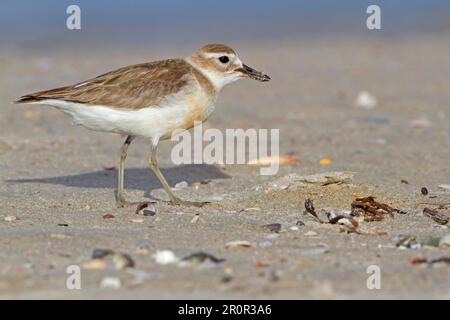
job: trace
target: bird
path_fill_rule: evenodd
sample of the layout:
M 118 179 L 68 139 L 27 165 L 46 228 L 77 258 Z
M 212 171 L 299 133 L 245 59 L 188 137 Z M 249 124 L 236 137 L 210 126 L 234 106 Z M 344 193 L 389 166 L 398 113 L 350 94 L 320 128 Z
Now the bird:
M 186 58 L 175 58 L 126 66 L 103 74 L 91 79 L 70 85 L 23 95 L 12 103 L 19 104 L 36 104 L 52 106 L 70 116 L 74 124 L 96 131 L 109 132 L 127 136 L 119 151 L 119 164 L 116 199 L 117 207 L 123 207 L 132 203 L 126 201 L 124 183 L 125 162 L 129 146 L 136 137 L 143 137 L 149 140 L 151 146 L 147 164 L 159 180 L 169 197 L 169 203 L 175 205 L 187 205 L 202 206 L 209 202 L 196 202 L 184 201 L 176 195 L 161 172 L 157 162 L 156 153 L 159 142 L 170 138 L 173 133 L 181 129 L 188 130 L 196 124 L 206 121 L 214 111 L 218 96 L 223 87 L 243 78 L 253 79 L 263 82 L 270 81 L 269 76 L 242 63 L 235 50 L 224 44 L 206 44 Z

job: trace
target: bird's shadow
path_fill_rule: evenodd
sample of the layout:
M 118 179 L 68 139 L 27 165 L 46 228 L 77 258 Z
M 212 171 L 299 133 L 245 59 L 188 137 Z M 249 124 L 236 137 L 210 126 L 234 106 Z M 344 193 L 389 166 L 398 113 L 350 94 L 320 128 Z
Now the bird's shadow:
M 37 183 L 61 185 L 72 187 L 87 188 L 109 188 L 117 190 L 117 170 L 101 170 L 92 172 L 80 174 L 42 178 L 7 180 L 6 183 Z M 224 173 L 219 169 L 212 165 L 201 164 L 199 165 L 183 165 L 171 168 L 161 169 L 163 174 L 171 186 L 181 181 L 185 181 L 189 183 L 198 182 L 209 180 L 230 178 L 230 176 Z M 162 187 L 159 181 L 150 169 L 146 168 L 130 168 L 125 170 L 125 189 L 143 190 L 146 197 L 152 198 L 151 193 L 154 190 Z

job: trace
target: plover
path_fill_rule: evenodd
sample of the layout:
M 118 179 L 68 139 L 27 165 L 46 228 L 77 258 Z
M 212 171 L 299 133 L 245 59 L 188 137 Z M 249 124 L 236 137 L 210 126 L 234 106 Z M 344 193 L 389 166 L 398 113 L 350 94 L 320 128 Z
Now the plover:
M 173 191 L 159 169 L 156 158 L 157 144 L 162 140 L 170 138 L 172 133 L 179 129 L 191 129 L 195 123 L 204 121 L 212 114 L 219 93 L 224 86 L 242 78 L 249 78 L 261 81 L 269 81 L 270 77 L 243 64 L 233 49 L 224 44 L 207 44 L 185 59 L 171 59 L 128 66 L 104 74 L 92 79 L 71 85 L 24 95 L 13 103 L 22 103 L 50 105 L 71 116 L 74 124 L 80 125 L 92 130 L 110 132 L 126 135 L 126 139 L 120 149 L 119 157 L 118 185 L 116 198 L 119 206 L 126 205 L 124 185 L 124 166 L 128 148 L 136 136 L 148 138 L 151 146 L 148 161 L 149 166 L 161 183 L 173 204 L 187 204 L 202 205 L 203 203 L 182 201 Z

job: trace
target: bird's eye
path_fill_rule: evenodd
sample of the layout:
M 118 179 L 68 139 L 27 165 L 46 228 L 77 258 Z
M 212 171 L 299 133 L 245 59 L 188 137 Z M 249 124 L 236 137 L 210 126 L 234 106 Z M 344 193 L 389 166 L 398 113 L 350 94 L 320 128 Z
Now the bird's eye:
M 220 58 L 219 56 L 219 60 L 221 63 L 225 63 L 224 64 L 229 62 L 229 60 L 228 56 L 221 56 Z

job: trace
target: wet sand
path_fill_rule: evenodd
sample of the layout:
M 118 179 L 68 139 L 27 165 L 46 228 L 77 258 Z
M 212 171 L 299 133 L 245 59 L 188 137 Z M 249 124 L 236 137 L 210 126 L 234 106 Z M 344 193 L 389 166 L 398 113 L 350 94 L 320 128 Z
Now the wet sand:
M 232 43 L 243 61 L 268 73 L 273 79 L 268 83 L 242 81 L 228 87 L 221 93 L 216 112 L 203 127 L 228 128 L 280 128 L 280 154 L 293 154 L 301 160 L 298 164 L 282 166 L 276 176 L 260 176 L 258 168 L 247 166 L 213 166 L 201 165 L 175 166 L 170 162 L 171 142 L 162 142 L 158 155 L 161 166 L 171 185 L 186 180 L 191 186 L 177 191 L 186 200 L 216 199 L 220 204 L 199 209 L 174 207 L 158 202 L 155 216 L 137 216 L 134 207 L 115 209 L 116 171 L 103 169 L 116 165 L 117 152 L 123 138 L 117 135 L 93 132 L 70 124 L 70 119 L 51 107 L 8 104 L 15 98 L 25 93 L 77 82 L 124 65 L 189 54 L 196 46 L 138 49 L 130 47 L 107 51 L 98 48 L 60 49 L 56 51 L 4 49 L 0 56 L 0 204 L 0 298 L 332 298 L 450 298 L 450 267 L 411 265 L 410 259 L 419 256 L 430 258 L 450 256 L 450 247 L 428 247 L 400 250 L 392 238 L 399 234 L 412 234 L 420 241 L 429 236 L 441 237 L 450 234 L 448 226 L 441 226 L 422 214 L 423 208 L 449 202 L 449 192 L 438 188 L 442 184 L 450 184 L 450 84 L 449 35 L 443 35 L 368 39 L 343 37 L 302 40 L 294 39 Z M 304 200 L 313 198 L 316 209 L 349 209 L 354 197 L 370 195 L 406 212 L 379 222 L 362 222 L 365 229 L 388 233 L 379 237 L 340 232 L 340 226 L 319 223 L 304 214 Z M 130 147 L 126 175 L 127 195 L 136 202 L 166 195 L 146 165 L 148 146 L 145 140 L 139 140 Z M 130 254 L 136 266 L 128 270 L 82 270 L 82 290 L 66 290 L 66 266 L 89 263 L 95 247 Z M 328 171 L 352 171 L 356 173 L 352 183 L 326 186 L 311 185 L 295 190 L 272 190 L 270 182 L 289 173 L 312 174 Z M 185 267 L 158 264 L 152 256 L 158 250 L 171 250 L 180 258 L 201 250 L 227 260 L 215 266 Z M 381 290 L 368 290 L 366 270 L 371 264 L 381 267 Z M 354 106 L 355 97 L 365 89 L 378 99 L 378 105 L 371 110 Z M 100 288 L 101 279 L 108 276 L 122 279 L 121 289 Z M 252 248 L 227 249 L 224 244 L 236 240 L 250 241 Z M 281 232 L 276 235 L 260 226 L 272 223 L 282 223 Z M 148 241 L 154 246 L 145 254 L 135 252 L 140 241 Z M 319 164 L 322 158 L 332 159 L 331 165 Z M 421 195 L 421 187 L 428 187 L 428 196 Z M 212 180 L 206 185 L 191 185 L 204 180 Z M 17 216 L 17 221 L 4 221 L 7 216 Z M 301 219 L 305 225 L 290 230 Z M 201 222 L 191 223 L 197 213 Z M 113 219 L 103 219 L 104 214 L 114 215 Z M 450 209 L 442 209 L 442 214 L 450 215 Z M 410 121 L 424 118 L 415 126 Z

